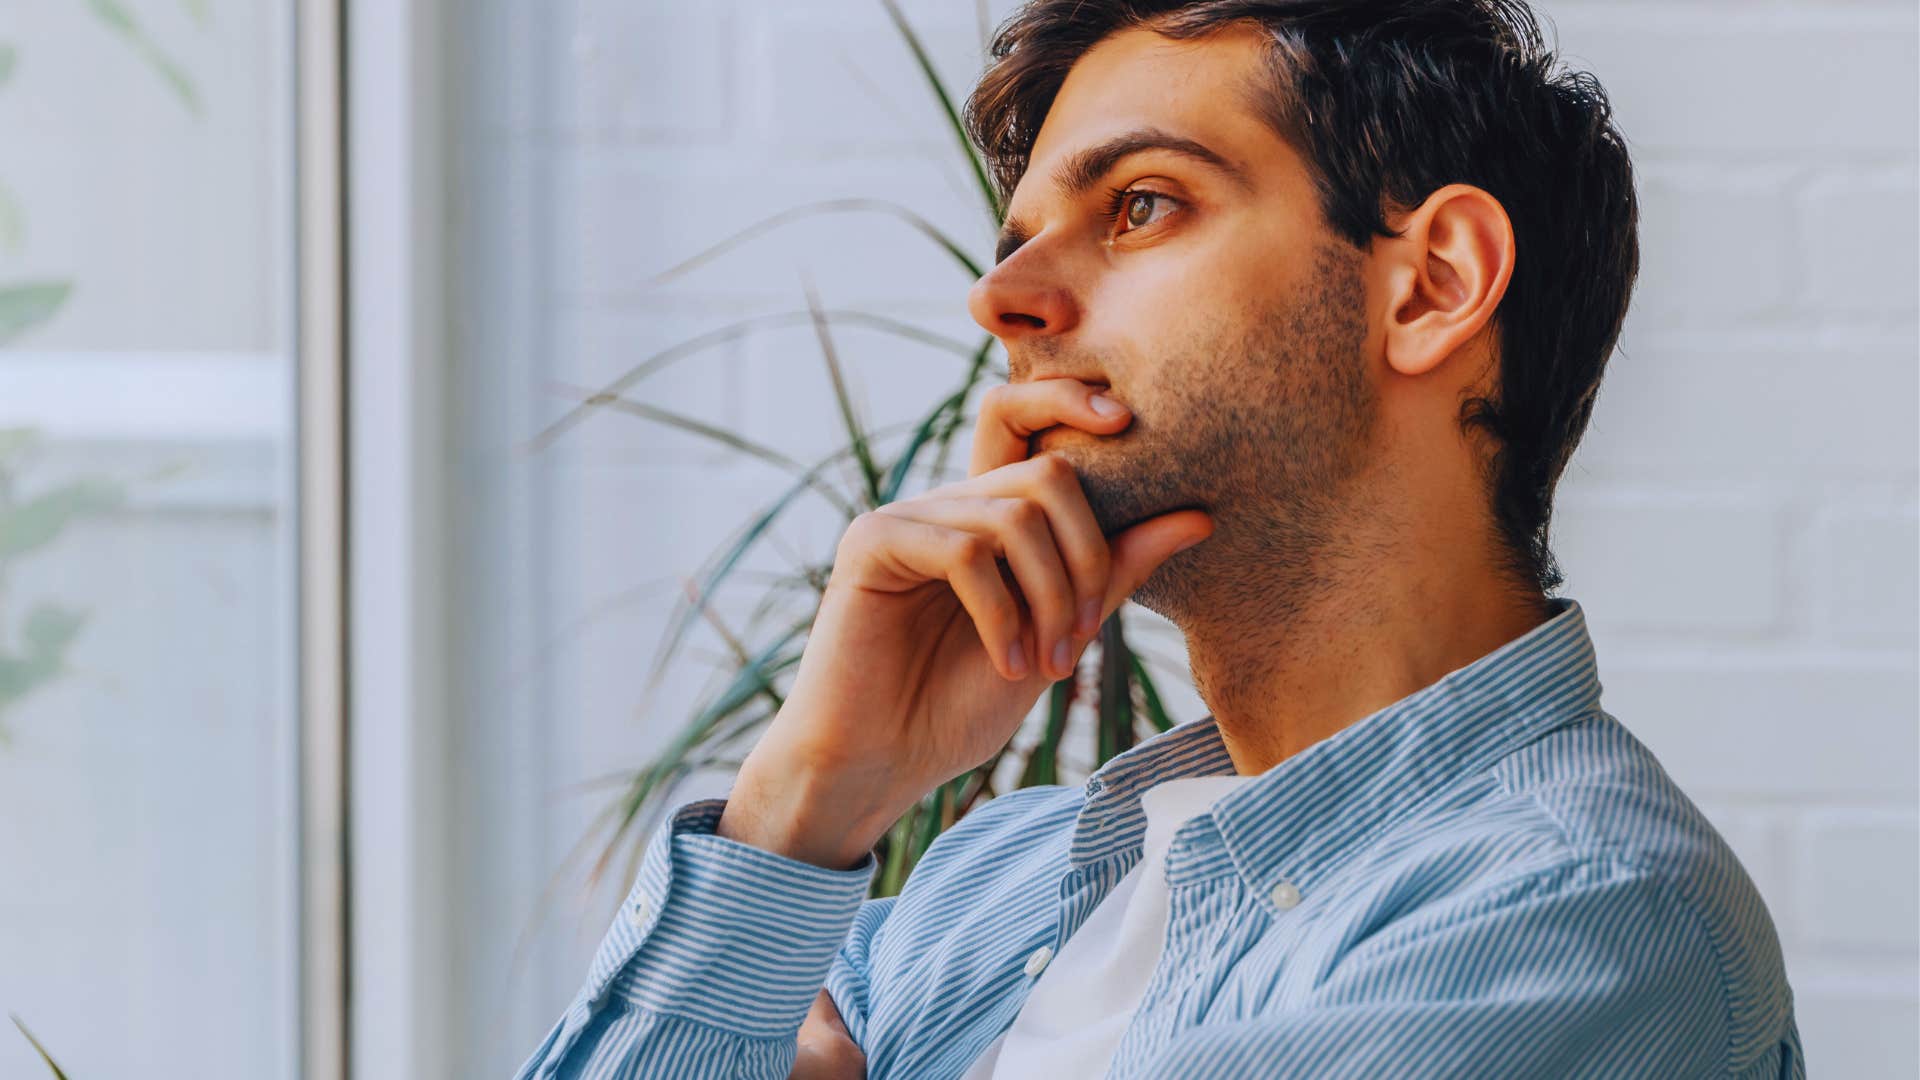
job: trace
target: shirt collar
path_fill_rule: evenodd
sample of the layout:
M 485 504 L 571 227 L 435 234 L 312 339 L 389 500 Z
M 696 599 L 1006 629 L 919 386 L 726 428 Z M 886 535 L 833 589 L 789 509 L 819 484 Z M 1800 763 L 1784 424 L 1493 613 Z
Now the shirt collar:
M 1579 602 L 1564 597 L 1548 599 L 1549 617 L 1540 625 L 1437 681 L 1301 750 L 1219 799 L 1210 811 L 1184 825 L 1167 857 L 1170 883 L 1232 869 L 1262 896 L 1284 881 L 1305 894 L 1374 835 L 1462 776 L 1482 771 L 1513 749 L 1598 710 L 1600 690 L 1593 647 Z M 1139 795 L 1157 782 L 1180 777 L 1228 774 L 1236 771 L 1212 715 L 1155 735 L 1108 760 L 1088 778 L 1069 858 L 1075 868 L 1140 849 L 1145 827 Z

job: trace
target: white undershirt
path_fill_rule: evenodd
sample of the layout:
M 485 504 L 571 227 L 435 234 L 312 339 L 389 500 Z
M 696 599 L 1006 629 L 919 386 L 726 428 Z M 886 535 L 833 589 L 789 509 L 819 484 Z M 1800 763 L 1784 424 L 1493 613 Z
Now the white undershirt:
M 1113 887 L 1045 967 L 1009 1028 L 978 1057 L 961 1080 L 1022 1080 L 1031 1076 L 1055 1080 L 1104 1076 L 1140 1002 L 1163 949 L 1170 909 L 1164 869 L 1167 850 L 1178 827 L 1252 776 L 1228 775 L 1179 778 L 1158 783 L 1141 794 L 1141 805 L 1147 821 L 1141 858 Z

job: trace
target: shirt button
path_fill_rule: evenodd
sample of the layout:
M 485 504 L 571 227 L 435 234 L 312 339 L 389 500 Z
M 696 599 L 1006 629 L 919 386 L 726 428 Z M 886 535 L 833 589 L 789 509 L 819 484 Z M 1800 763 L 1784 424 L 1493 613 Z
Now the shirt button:
M 640 926 L 644 924 L 648 914 L 649 905 L 647 900 L 644 896 L 636 899 L 629 905 L 628 918 L 633 925 Z
M 1300 894 L 1297 888 L 1289 882 L 1281 881 L 1272 890 L 1271 897 L 1275 905 L 1283 910 L 1290 909 L 1297 905 L 1300 900 Z
M 1042 945 L 1028 956 L 1024 969 L 1027 976 L 1038 976 L 1047 965 L 1052 957 L 1053 953 L 1050 947 Z

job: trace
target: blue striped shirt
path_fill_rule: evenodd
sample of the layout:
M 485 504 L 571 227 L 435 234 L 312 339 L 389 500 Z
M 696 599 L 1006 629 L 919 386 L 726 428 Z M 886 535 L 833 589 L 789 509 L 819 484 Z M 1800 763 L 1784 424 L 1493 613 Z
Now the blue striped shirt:
M 1602 708 L 1592 645 L 1577 601 L 1554 597 L 1549 620 L 1492 652 L 1280 762 L 1179 828 L 1166 857 L 1171 909 L 1163 955 L 1113 1061 L 1110 1077 L 1803 1077 L 1804 1065 L 1777 933 L 1759 894 L 1734 854 L 1643 744 Z M 639 874 L 578 995 L 520 1072 L 521 1078 L 787 1077 L 810 1001 L 825 985 L 875 1078 L 954 1079 L 1013 1021 L 1039 970 L 1142 854 L 1141 791 L 1164 779 L 1235 772 L 1212 717 L 1162 732 L 1109 760 L 1082 785 L 1018 789 L 978 807 L 935 840 L 897 898 L 865 899 L 876 860 L 845 871 L 810 865 L 712 834 L 723 799 L 681 805 L 650 839 Z

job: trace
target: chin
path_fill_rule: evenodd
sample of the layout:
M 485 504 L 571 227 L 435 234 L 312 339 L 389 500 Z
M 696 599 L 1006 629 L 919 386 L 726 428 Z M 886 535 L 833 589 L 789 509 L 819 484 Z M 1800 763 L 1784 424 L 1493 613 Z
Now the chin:
M 1161 563 L 1129 598 L 1137 605 L 1157 614 L 1183 629 L 1189 625 L 1193 606 L 1193 598 L 1199 591 L 1198 548 L 1176 553 Z

